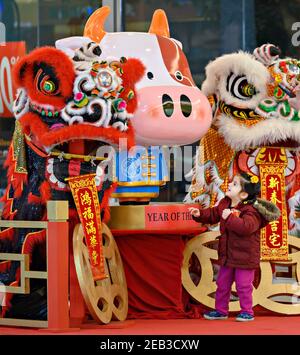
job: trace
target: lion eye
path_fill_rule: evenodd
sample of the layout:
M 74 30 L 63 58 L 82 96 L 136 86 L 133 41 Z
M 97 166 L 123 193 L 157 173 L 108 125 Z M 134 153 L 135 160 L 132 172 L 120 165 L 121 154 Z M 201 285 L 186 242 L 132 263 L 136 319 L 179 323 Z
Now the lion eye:
M 35 79 L 35 83 L 38 90 L 42 93 L 46 95 L 51 95 L 51 96 L 59 94 L 58 93 L 58 86 L 55 81 L 51 76 L 47 74 L 41 69 L 39 69 L 36 75 Z
M 257 92 L 255 87 L 253 84 L 249 83 L 246 76 L 238 75 L 232 73 L 228 76 L 227 80 L 227 84 L 226 87 L 227 91 L 229 91 L 231 95 L 239 99 L 244 100 L 248 100 L 252 98 Z
M 252 84 L 251 84 L 248 83 L 241 87 L 241 89 L 242 93 L 246 96 L 251 97 L 256 93 L 255 88 Z
M 55 92 L 56 88 L 55 84 L 50 80 L 46 80 L 43 84 L 42 89 L 45 93 L 50 94 L 54 92 Z

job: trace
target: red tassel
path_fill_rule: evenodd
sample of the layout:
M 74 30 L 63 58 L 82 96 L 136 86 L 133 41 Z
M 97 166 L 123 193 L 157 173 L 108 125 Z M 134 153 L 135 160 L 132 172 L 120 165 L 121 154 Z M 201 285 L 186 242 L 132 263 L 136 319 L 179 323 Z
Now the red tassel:
M 106 223 L 108 222 L 110 218 L 110 214 L 109 199 L 111 195 L 115 190 L 117 186 L 117 183 L 113 183 L 110 188 L 105 191 L 104 194 L 103 198 L 101 202 L 101 210 L 104 210 L 103 222 Z
M 29 193 L 28 198 L 28 202 L 32 204 L 41 204 L 42 200 L 41 197 L 33 195 L 32 193 Z
M 11 293 L 5 293 L 5 295 L 3 301 L 2 311 L 1 314 L 2 318 L 4 318 L 7 311 L 10 309 L 11 305 L 11 300 L 13 296 L 13 294 Z M 14 281 L 8 286 L 18 286 L 18 281 Z
M 0 262 L 0 273 L 4 273 L 7 272 L 7 271 L 10 267 L 11 266 L 11 262 L 9 261 L 2 261 L 4 262 Z
M 35 246 L 43 244 L 47 243 L 46 242 L 46 231 L 44 230 L 36 232 L 28 234 L 27 234 L 22 247 L 22 254 L 29 254 L 30 258 L 30 262 L 31 262 L 33 251 L 35 247 Z
M 8 228 L 2 231 L 0 231 L 0 240 L 6 239 L 7 240 L 11 240 L 12 242 L 14 235 L 14 228 Z
M 39 189 L 41 195 L 41 199 L 42 203 L 46 203 L 47 201 L 51 200 L 51 190 L 50 185 L 48 181 L 44 181 L 41 185 Z

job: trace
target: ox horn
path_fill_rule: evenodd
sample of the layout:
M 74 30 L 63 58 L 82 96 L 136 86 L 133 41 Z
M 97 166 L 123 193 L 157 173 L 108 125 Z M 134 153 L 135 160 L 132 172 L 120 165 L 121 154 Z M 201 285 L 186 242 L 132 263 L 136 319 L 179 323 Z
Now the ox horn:
M 101 43 L 100 42 L 106 33 L 106 31 L 104 31 L 104 24 L 106 20 L 110 13 L 110 8 L 107 6 L 103 6 L 97 10 L 91 15 L 86 23 L 84 30 L 84 36 L 89 38 L 93 41 L 97 43 Z
M 160 9 L 158 9 L 154 12 L 149 30 L 149 33 L 151 33 L 169 38 L 170 36 L 168 20 L 164 10 Z

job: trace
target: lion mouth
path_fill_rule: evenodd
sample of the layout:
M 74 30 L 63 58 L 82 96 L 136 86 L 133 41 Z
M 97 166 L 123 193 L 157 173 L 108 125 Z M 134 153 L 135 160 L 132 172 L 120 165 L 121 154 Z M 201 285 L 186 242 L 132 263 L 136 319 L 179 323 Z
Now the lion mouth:
M 108 143 L 97 141 L 78 141 L 64 143 L 57 146 L 50 152 L 46 167 L 48 178 L 53 189 L 69 191 L 69 187 L 65 179 L 70 177 L 88 174 L 95 174 L 96 187 L 100 189 L 101 183 L 105 175 L 108 174 L 108 166 L 111 165 L 115 152 L 113 147 L 106 144 Z M 105 146 L 104 154 L 99 153 L 99 149 Z
M 65 125 L 60 123 L 55 123 L 57 124 L 53 124 L 52 127 L 51 125 L 49 129 L 52 131 L 55 130 L 60 129 L 64 127 L 65 127 Z
M 298 149 L 299 147 L 299 142 L 295 140 L 291 139 L 286 139 L 288 140 L 280 140 L 272 144 L 270 144 L 267 146 L 274 147 L 279 147 L 283 148 Z
M 92 140 L 72 140 L 74 141 L 65 142 L 55 146 L 50 152 L 49 155 L 53 157 L 57 157 L 60 159 L 72 160 L 74 159 L 84 161 L 86 162 L 93 161 L 95 162 L 105 160 L 114 150 L 113 146 L 104 141 Z

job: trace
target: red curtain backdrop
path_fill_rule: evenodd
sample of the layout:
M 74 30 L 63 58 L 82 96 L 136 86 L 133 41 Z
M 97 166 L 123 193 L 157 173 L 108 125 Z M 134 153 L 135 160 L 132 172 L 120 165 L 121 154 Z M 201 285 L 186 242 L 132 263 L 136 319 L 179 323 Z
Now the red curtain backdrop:
M 125 271 L 128 289 L 129 299 L 129 307 L 128 318 L 145 318 L 149 319 L 158 318 L 162 319 L 183 318 L 187 317 L 183 301 L 183 294 L 181 278 L 181 269 L 183 258 L 184 243 L 181 236 L 175 235 L 148 235 L 117 236 L 116 240 L 122 259 Z

